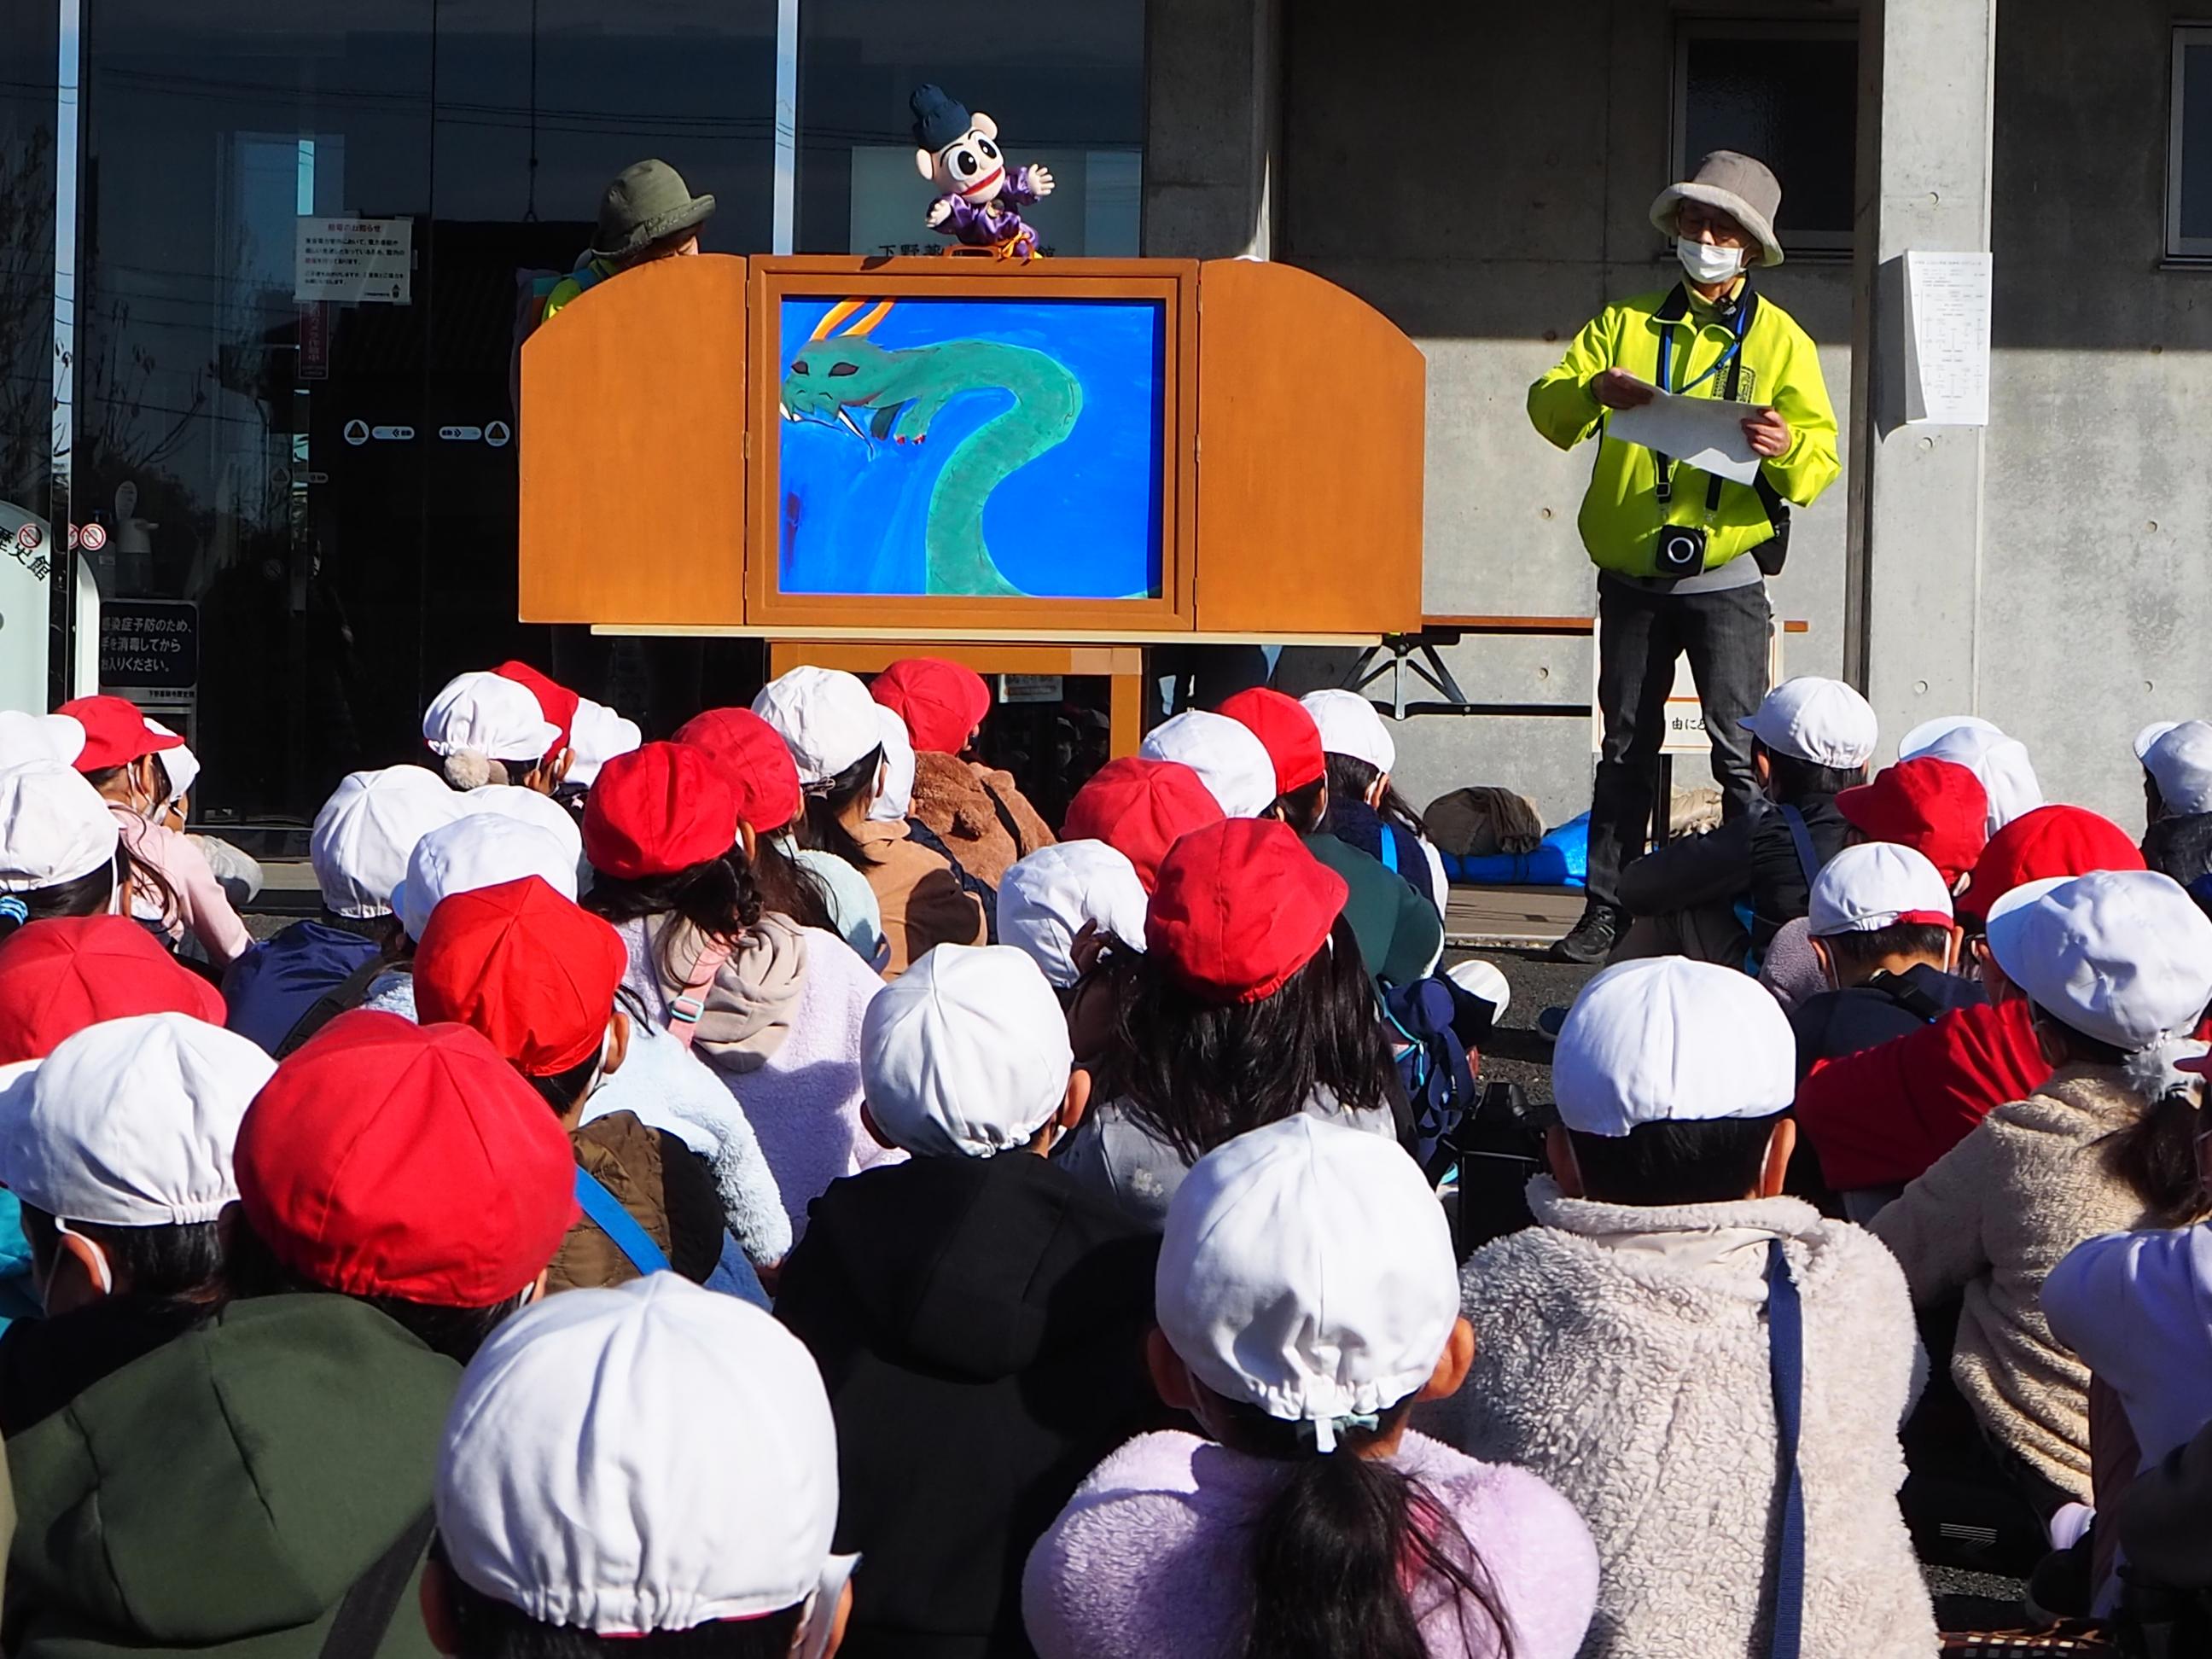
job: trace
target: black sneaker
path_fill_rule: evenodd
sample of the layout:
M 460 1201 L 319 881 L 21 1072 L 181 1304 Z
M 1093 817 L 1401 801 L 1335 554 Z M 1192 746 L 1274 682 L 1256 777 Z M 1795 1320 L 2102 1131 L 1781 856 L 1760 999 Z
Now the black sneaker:
M 1584 964 L 1598 964 L 1607 962 L 1628 921 L 1626 913 L 1619 907 L 1592 899 L 1571 931 L 1551 947 L 1547 954 L 1551 960 Z

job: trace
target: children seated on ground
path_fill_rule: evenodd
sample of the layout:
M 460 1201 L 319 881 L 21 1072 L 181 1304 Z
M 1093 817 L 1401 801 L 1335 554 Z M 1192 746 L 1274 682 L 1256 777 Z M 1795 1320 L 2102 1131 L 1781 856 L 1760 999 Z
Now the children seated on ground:
M 1263 686 L 1238 693 L 1222 704 L 1222 714 L 1244 726 L 1261 742 L 1272 767 L 1276 794 L 1264 812 L 1290 825 L 1316 860 L 1341 877 L 1349 892 L 1344 907 L 1370 975 L 1386 986 L 1406 987 L 1426 976 L 1441 956 L 1443 941 L 1441 913 L 1414 885 L 1395 875 L 1374 856 L 1329 833 L 1327 769 L 1319 729 L 1312 717 L 1297 702 Z
M 1083 785 L 1071 802 L 1062 826 L 1063 840 L 1092 839 L 1104 842 L 1128 858 L 1147 894 L 1155 887 L 1159 865 L 1170 848 L 1185 834 L 1221 821 L 1224 816 L 1218 801 L 1195 770 L 1178 763 L 1126 757 L 1111 760 Z
M 177 1012 L 219 1026 L 225 1020 L 222 999 L 211 985 L 176 962 L 144 928 L 120 915 L 100 915 L 40 920 L 13 931 L 0 921 L 0 1066 L 44 1058 L 70 1036 L 101 1021 L 149 1013 Z
M 913 1155 L 908 1162 L 838 1181 L 820 1199 L 781 1285 L 775 1310 L 820 1363 L 837 1419 L 842 1502 L 836 1545 L 865 1560 L 847 1646 L 849 1655 L 953 1659 L 1023 1650 L 1018 1564 L 1085 1474 L 1121 1440 L 1164 1419 L 1142 1365 L 1144 1336 L 1152 1323 L 1155 1235 L 1074 1181 L 1048 1156 L 1086 1106 L 1090 1078 L 1077 1071 L 1051 989 L 1028 958 L 1009 946 L 936 948 L 871 1005 L 864 1033 L 865 1109 L 873 1132 Z
M 15 1321 L 0 1337 L 0 1433 L 12 1440 L 100 1380 L 182 1334 L 209 1314 L 222 1294 L 216 1217 L 237 1195 L 231 1157 L 240 1118 L 275 1064 L 250 1042 L 198 1018 L 170 1012 L 91 1024 L 0 1085 L 0 1180 L 18 1202 L 45 1318 Z
M 1865 1233 L 1779 1194 L 1794 1139 L 1792 1036 L 1773 1000 L 1737 970 L 1673 957 L 1618 964 L 1589 982 L 1565 1021 L 1553 1066 L 1560 1125 L 1549 1132 L 1550 1176 L 1530 1183 L 1536 1226 L 1484 1246 L 1462 1269 L 1462 1310 L 1479 1336 L 1468 1384 L 1423 1424 L 1475 1457 L 1522 1465 L 1558 1486 L 1591 1525 L 1600 1560 L 1598 1605 L 1583 1659 L 1765 1659 L 1787 1560 L 1784 1531 L 1802 1526 L 1802 1653 L 1808 1659 L 1929 1654 L 1937 1646 L 1934 1615 L 1895 1499 L 1905 1472 L 1897 1435 L 1913 1395 L 1917 1339 L 1898 1265 Z M 1777 1419 L 1779 1388 L 1800 1401 L 1794 1460 Z M 1796 1356 L 1775 1339 L 1792 1327 L 1802 1332 Z
M 404 1578 L 424 1547 L 441 1429 L 464 1361 L 497 1323 L 530 1297 L 575 1213 L 568 1141 L 537 1097 L 477 1033 L 453 1025 L 422 1030 L 389 1014 L 344 1014 L 277 1068 L 246 1110 L 232 1159 L 240 1201 L 222 1215 L 228 1304 L 206 1322 L 97 1382 L 7 1446 L 21 1525 L 9 1563 L 4 1607 L 12 1653 L 37 1656 L 216 1650 L 246 1641 L 271 1659 L 309 1659 L 331 1650 L 333 1616 L 354 1584 L 381 1565 Z M 389 1601 L 392 1628 L 349 1633 L 363 1652 L 427 1653 L 412 1599 Z
M 1158 1326 L 1147 1344 L 1151 1371 L 1163 1402 L 1190 1414 L 1200 1432 L 1150 1433 L 1115 1451 L 1085 1481 L 1030 1555 L 1023 1587 L 1027 1632 L 1042 1659 L 1145 1659 L 1376 1653 L 1567 1659 L 1584 1636 L 1598 1583 L 1589 1530 L 1559 1493 L 1524 1470 L 1477 1462 L 1407 1427 L 1415 1402 L 1446 1399 L 1462 1386 L 1479 1340 L 1458 1313 L 1450 1231 L 1413 1162 L 1384 1140 L 1309 1117 L 1291 1117 L 1240 1135 L 1200 1160 L 1170 1206 L 1155 1283 Z
M 753 881 L 748 849 L 758 842 L 739 822 L 722 770 L 702 750 L 686 744 L 651 744 L 606 764 L 587 800 L 583 835 L 594 878 L 586 908 L 615 925 L 629 953 L 623 983 L 641 1004 L 645 1021 L 667 1029 L 703 1060 L 743 1109 L 774 1176 L 794 1239 L 804 1233 L 807 1205 L 836 1179 L 890 1158 L 861 1127 L 860 1056 L 861 1021 L 883 982 L 834 935 L 805 927 L 769 908 Z
M 884 975 L 893 979 L 927 950 L 939 943 L 981 944 L 988 935 L 982 905 L 961 886 L 948 860 L 913 842 L 904 823 L 876 822 L 868 816 L 882 788 L 883 755 L 877 706 L 856 677 L 841 672 L 802 665 L 770 683 L 755 700 L 754 710 L 781 734 L 793 753 L 806 796 L 801 835 L 807 844 L 840 858 L 865 878 L 878 900 L 890 952 Z
M 1980 984 L 1957 973 L 1962 936 L 1955 924 L 1949 889 L 1934 864 L 1911 848 L 1882 842 L 1846 847 L 1824 866 L 1810 889 L 1808 936 L 1830 989 L 1803 1000 L 1790 1015 L 1800 1077 L 1823 1060 L 1855 1054 L 1926 1025 L 1950 1010 L 1985 1001 Z
M 435 1487 L 436 1538 L 420 1598 L 432 1641 L 453 1659 L 526 1659 L 558 1653 L 576 1659 L 827 1659 L 837 1651 L 850 1603 L 853 1559 L 830 1553 L 839 1509 L 836 1432 L 817 1370 L 802 1346 L 767 1315 L 660 1274 L 613 1290 L 578 1291 L 526 1311 L 489 1340 L 463 1376 L 442 1436 Z
M 168 780 L 161 769 L 161 752 L 180 746 L 182 738 L 154 728 L 135 705 L 117 696 L 79 697 L 58 709 L 83 726 L 88 741 L 72 763 L 106 802 L 133 862 L 128 911 L 155 928 L 175 947 L 190 933 L 195 947 L 217 970 L 226 967 L 250 948 L 252 938 L 202 854 L 185 836 L 153 820 L 168 799 Z
M 490 784 L 515 784 L 550 795 L 561 786 L 572 759 L 560 726 L 546 717 L 530 688 L 491 672 L 471 672 L 456 677 L 444 686 L 426 708 L 422 728 L 425 746 L 438 761 L 441 774 L 454 789 L 466 792 Z
M 2205 1213 L 2192 1147 L 2198 1121 L 2192 1081 L 2171 1069 L 2212 1002 L 2212 924 L 2169 878 L 2143 871 L 2098 873 L 2012 895 L 1989 915 L 1987 948 L 2003 975 L 2026 1000 L 2041 1048 L 2058 1069 L 2033 1095 L 1996 1109 L 1869 1224 L 1903 1268 L 1918 1306 L 1964 1293 L 1950 1374 L 2021 1494 L 2040 1516 L 2092 1497 L 2087 1366 L 2054 1336 L 2039 1303 L 2045 1278 L 2075 1245 L 2105 1232 L 2186 1224 Z
M 1739 967 L 1765 951 L 1784 923 L 1806 914 L 1811 881 L 1844 842 L 1847 826 L 1834 804 L 1839 793 L 1859 783 L 1878 739 L 1875 716 L 1862 696 L 1842 682 L 1804 676 L 1776 687 L 1742 725 L 1753 737 L 1753 758 L 1765 795 L 1755 809 L 1708 833 L 1669 842 L 1626 867 L 1621 880 L 1621 901 L 1635 919 L 1614 954 L 1616 959 L 1673 954 Z
M 1301 1112 L 1338 1118 L 1389 1139 L 1400 1135 L 1404 1101 L 1356 940 L 1342 913 L 1346 890 L 1341 878 L 1316 863 L 1288 827 L 1273 819 L 1228 819 L 1182 837 L 1164 860 L 1147 913 L 1146 952 L 1121 958 L 1116 968 L 1117 1021 L 1112 1042 L 1097 1066 L 1093 1105 L 1057 1155 L 1078 1182 L 1155 1228 L 1194 1161 L 1238 1133 Z
M 2025 745 L 1987 720 L 1973 716 L 1943 716 L 1925 722 L 1910 731 L 1899 744 L 1899 761 L 1926 757 L 1945 760 L 1968 768 L 1983 785 L 1987 800 L 1987 831 L 1992 836 L 2014 820 L 2045 805 L 2045 799 Z
M 409 859 L 421 837 L 464 815 L 465 799 L 421 766 L 402 766 L 348 775 L 317 815 L 308 848 L 321 901 L 321 915 L 293 923 L 234 963 L 223 983 L 230 1028 L 281 1059 L 337 1013 L 361 1004 L 383 962 L 383 946 L 395 927 L 390 897 L 404 878 Z
M 868 687 L 872 696 L 900 716 L 915 753 L 912 814 L 943 841 L 949 857 L 994 890 L 1012 863 L 1054 841 L 1053 833 L 1018 788 L 1012 775 L 972 757 L 982 724 L 994 705 L 990 690 L 981 676 L 961 664 L 926 657 L 896 660 L 875 677 Z
M 1103 1054 L 1110 1042 L 1116 1015 L 1115 975 L 1102 965 L 1105 953 L 1142 953 L 1148 897 L 1135 867 L 1127 856 L 1101 840 L 1066 840 L 1029 855 L 1010 868 L 998 894 L 1000 933 L 1004 943 L 1024 952 L 1036 964 L 1060 999 L 1077 1060 L 1088 1064 Z
M 1449 884 L 1441 854 L 1414 810 L 1395 790 L 1392 779 L 1396 757 L 1395 742 L 1372 702 L 1354 691 L 1331 689 L 1311 691 L 1299 700 L 1319 728 L 1328 764 L 1330 832 L 1382 862 L 1413 885 L 1442 915 L 1449 904 Z
M 1142 759 L 1178 762 L 1195 772 L 1216 800 L 1224 815 L 1232 818 L 1255 818 L 1266 811 L 1279 793 L 1273 762 L 1259 738 L 1244 725 L 1231 716 L 1200 710 L 1189 710 L 1169 719 L 1144 736 L 1138 752 Z
M 434 912 L 416 961 L 417 1007 L 426 1024 L 452 1021 L 475 1028 L 530 1082 L 568 1133 L 578 1164 L 577 1191 L 586 1211 L 550 1264 L 548 1291 L 616 1284 L 666 1266 L 696 1282 L 710 1282 L 736 1232 L 748 1258 L 772 1267 L 788 1249 L 789 1228 L 775 1183 L 742 1110 L 681 1045 L 617 1004 L 629 956 L 614 929 L 532 877 L 448 897 Z M 733 1176 L 738 1202 L 726 1207 L 717 1173 Z M 742 1291 L 760 1295 L 750 1273 L 732 1261 Z M 693 1103 L 706 1095 L 712 1115 L 700 1115 Z
M 1815 1148 L 1826 1184 L 1838 1193 L 1862 1194 L 1860 1215 L 1886 1201 L 1963 1139 L 1996 1106 L 2024 1098 L 2051 1074 L 2025 1001 L 2011 991 L 1979 935 L 1982 917 L 1998 900 L 2028 882 L 2106 870 L 2141 869 L 2141 856 L 2119 827 L 2083 809 L 2050 805 L 2019 817 L 1992 838 L 1954 908 L 1970 929 L 1966 949 L 1977 963 L 1990 1000 L 1955 1009 L 1923 1028 L 1817 1066 L 1799 1083 L 1796 1113 L 1802 1132 Z

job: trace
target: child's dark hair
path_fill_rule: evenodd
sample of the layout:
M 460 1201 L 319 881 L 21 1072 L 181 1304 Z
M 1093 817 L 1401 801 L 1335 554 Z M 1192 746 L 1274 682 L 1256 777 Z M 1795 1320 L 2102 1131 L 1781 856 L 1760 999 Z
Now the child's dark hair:
M 172 1300 L 216 1300 L 222 1283 L 222 1250 L 216 1222 L 129 1226 L 71 1221 L 70 1229 L 101 1246 L 119 1283 L 127 1279 L 131 1294 Z M 21 1206 L 22 1231 L 41 1275 L 51 1273 L 58 1249 L 58 1234 L 53 1216 L 26 1204 Z
M 672 874 L 627 879 L 599 874 L 584 902 L 585 908 L 614 925 L 642 918 L 675 915 L 707 937 L 734 942 L 759 923 L 765 905 L 742 847 L 735 844 L 719 856 Z M 673 930 L 663 929 L 656 943 L 657 964 L 662 979 L 680 986 L 686 976 L 673 968 L 668 956 Z
M 603 1042 L 567 1071 L 546 1076 L 520 1075 L 560 1117 L 580 1106 L 598 1072 L 605 1053 Z M 641 999 L 628 985 L 617 986 L 611 1012 L 617 1008 L 627 1015 L 633 1028 L 632 1041 L 635 1041 L 635 1026 L 649 1019 Z
M 1356 757 L 1331 752 L 1326 755 L 1328 790 L 1332 800 L 1364 801 L 1376 781 L 1383 775 L 1375 766 Z M 1423 840 L 1431 839 L 1425 820 L 1392 785 L 1385 787 L 1376 810 L 1385 823 L 1393 823 Z
M 757 1618 L 711 1621 L 687 1630 L 604 1636 L 580 1628 L 541 1623 L 510 1604 L 474 1589 L 452 1570 L 441 1543 L 434 1540 L 431 1554 L 441 1562 L 462 1659 L 786 1659 L 796 1638 L 805 1606 L 802 1603 Z
M 1492 1651 L 1510 1659 L 1514 1651 L 1510 1626 L 1485 1565 L 1454 1517 L 1427 1488 L 1384 1460 L 1360 1455 L 1360 1449 L 1401 1426 L 1412 1406 L 1410 1396 L 1381 1413 L 1378 1430 L 1348 1431 L 1328 1455 L 1315 1450 L 1309 1427 L 1270 1417 L 1255 1406 L 1215 1397 L 1222 1442 L 1237 1451 L 1290 1464 L 1290 1473 L 1253 1523 L 1243 1659 L 1425 1659 L 1428 1652 L 1408 1591 L 1409 1580 L 1432 1577 L 1450 1590 L 1466 1651 Z
M 129 888 L 135 868 L 127 849 L 118 843 L 113 861 L 70 881 L 9 895 L 21 903 L 26 914 L 19 919 L 13 913 L 13 905 L 0 911 L 0 939 L 4 939 L 19 928 L 38 921 L 96 915 L 107 912 L 118 887 Z
M 2197 1139 L 2203 1127 L 2203 1115 L 2190 1093 L 2176 1089 L 2148 1101 L 2148 1109 L 2137 1121 L 2102 1138 L 2099 1143 L 2109 1169 L 2136 1192 L 2149 1212 L 2145 1225 L 2166 1230 L 2191 1224 L 2212 1214 L 2212 1200 L 2204 1191 L 2197 1157 Z M 2132 1057 L 2128 1051 L 2081 1031 L 2033 1002 L 2030 1012 L 2040 1036 L 2059 1051 L 2057 1063 L 2124 1068 Z
M 1754 738 L 1754 752 L 1765 754 L 1769 763 L 1771 795 L 1784 804 L 1796 805 L 1812 798 L 1838 794 L 1866 781 L 1864 767 L 1849 769 L 1824 766 L 1782 753 Z
M 1292 830 L 1303 836 L 1317 832 L 1325 825 L 1329 799 L 1325 776 L 1297 789 L 1286 792 L 1277 798 L 1272 808 Z
M 344 1294 L 381 1312 L 433 1350 L 465 1365 L 495 1329 L 524 1304 L 523 1292 L 485 1308 L 461 1308 L 416 1303 L 395 1297 L 334 1291 L 288 1267 L 254 1229 L 240 1205 L 228 1208 L 222 1275 L 230 1298 L 239 1300 L 283 1294 Z
M 1884 928 L 1863 932 L 1846 932 L 1821 936 L 1821 942 L 1833 959 L 1838 979 L 1863 979 L 1875 971 L 1885 958 L 1900 955 L 1932 957 L 1942 962 L 1950 947 L 1950 929 L 1940 924 L 1900 922 Z
M 825 782 L 811 787 L 805 792 L 804 814 L 796 829 L 803 845 L 834 854 L 866 875 L 878 862 L 867 854 L 845 826 L 842 817 L 864 793 L 872 790 L 884 756 L 880 744 Z
M 1592 1200 L 1637 1206 L 1666 1206 L 1735 1201 L 1757 1189 L 1763 1175 L 1768 1146 L 1779 1117 L 1698 1121 L 1664 1121 L 1636 1125 L 1626 1137 L 1608 1137 L 1568 1131 L 1586 1195 Z
M 1298 1114 L 1320 1088 L 1330 1091 L 1342 1112 L 1389 1109 L 1395 1069 L 1350 922 L 1340 915 L 1322 948 L 1271 996 L 1247 1004 L 1210 1003 L 1181 987 L 1150 956 L 1131 953 L 1100 968 L 1118 976 L 1115 1042 L 1101 1068 L 1099 1098 L 1121 1101 L 1131 1118 L 1192 1161 L 1238 1134 Z
M 756 853 L 751 862 L 752 873 L 765 910 L 784 915 L 803 927 L 837 932 L 826 890 L 818 874 L 786 851 L 776 836 L 759 836 L 756 841 Z

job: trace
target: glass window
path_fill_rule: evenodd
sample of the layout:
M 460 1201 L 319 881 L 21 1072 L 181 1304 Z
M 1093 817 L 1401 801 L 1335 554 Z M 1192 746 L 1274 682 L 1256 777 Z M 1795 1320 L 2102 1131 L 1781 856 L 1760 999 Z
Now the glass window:
M 1021 0 L 957 0 L 926 7 L 904 0 L 802 0 L 800 17 L 797 252 L 869 253 L 933 252 L 946 241 L 924 223 L 933 191 L 916 172 L 908 100 L 918 85 L 933 82 L 970 109 L 986 111 L 997 123 L 1010 166 L 1043 164 L 1054 173 L 1054 194 L 1026 214 L 1048 252 L 1130 258 L 1137 254 L 1144 107 L 1144 0 L 1097 0 L 1039 5 Z
M 1771 167 L 1784 187 L 1777 234 L 1790 252 L 1849 252 L 1852 240 L 1857 97 L 1857 40 L 1850 23 L 1715 22 L 1684 24 L 1678 40 L 1675 155 L 1681 177 L 1706 153 L 1724 148 L 1753 155 Z
M 2212 258 L 2212 27 L 2184 27 L 2174 29 L 2172 81 L 2168 166 L 2167 255 L 2177 258 Z
M 58 9 L 52 0 L 0 0 L 0 37 L 9 43 L 0 64 L 0 708 L 41 708 L 48 704 L 46 625 L 52 549 L 47 538 L 55 441 L 54 410 Z

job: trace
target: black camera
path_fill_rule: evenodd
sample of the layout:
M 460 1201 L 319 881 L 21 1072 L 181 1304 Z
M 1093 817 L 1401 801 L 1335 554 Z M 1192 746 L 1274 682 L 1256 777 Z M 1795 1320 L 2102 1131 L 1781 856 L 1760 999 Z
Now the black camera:
M 1699 574 L 1705 568 L 1707 549 L 1707 533 L 1704 526 L 1669 525 L 1661 526 L 1655 554 L 1655 574 L 1661 578 L 1676 579 Z

